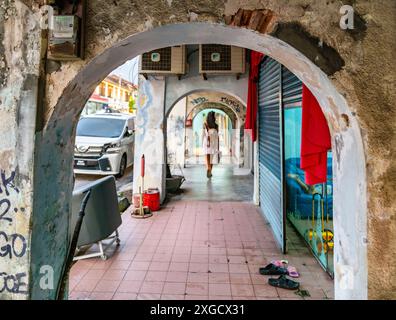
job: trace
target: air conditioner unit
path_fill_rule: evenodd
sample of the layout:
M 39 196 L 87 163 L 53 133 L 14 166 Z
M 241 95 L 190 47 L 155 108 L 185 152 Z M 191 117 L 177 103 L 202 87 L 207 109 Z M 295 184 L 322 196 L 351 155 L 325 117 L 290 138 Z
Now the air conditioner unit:
M 199 50 L 199 72 L 202 74 L 241 74 L 245 73 L 245 49 L 238 47 L 225 45 L 211 44 L 201 44 Z
M 144 74 L 174 74 L 181 75 L 185 74 L 186 70 L 186 53 L 185 46 L 175 46 L 171 47 L 163 48 L 142 54 L 139 65 L 139 73 Z

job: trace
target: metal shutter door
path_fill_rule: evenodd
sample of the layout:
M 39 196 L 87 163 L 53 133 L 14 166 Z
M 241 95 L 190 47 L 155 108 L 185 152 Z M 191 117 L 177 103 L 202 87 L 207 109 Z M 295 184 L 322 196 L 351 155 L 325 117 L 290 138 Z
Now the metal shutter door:
M 283 188 L 283 167 L 282 129 L 281 102 L 280 98 L 281 92 L 281 75 L 282 69 L 280 64 L 267 56 L 261 65 L 258 86 L 258 106 L 259 128 L 259 190 L 260 206 L 264 215 L 269 222 L 274 234 L 275 238 L 284 253 L 285 251 Z
M 302 83 L 293 73 L 289 71 L 286 67 L 282 66 L 282 100 L 283 108 L 297 107 L 301 107 L 302 97 Z

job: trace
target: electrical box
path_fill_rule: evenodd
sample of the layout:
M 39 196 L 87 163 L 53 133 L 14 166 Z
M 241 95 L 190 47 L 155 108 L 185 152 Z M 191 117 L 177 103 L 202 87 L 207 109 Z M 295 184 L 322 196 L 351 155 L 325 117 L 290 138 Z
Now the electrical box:
M 51 60 L 58 60 L 63 61 L 84 59 L 85 23 L 86 0 L 75 0 L 71 1 L 65 0 L 54 1 L 53 5 L 55 14 L 49 17 L 49 26 L 47 58 Z
M 52 19 L 52 27 L 53 25 L 52 35 L 55 39 L 56 38 L 75 39 L 77 36 L 79 25 L 79 19 L 77 16 L 73 15 L 60 15 L 58 16 L 53 16 Z
M 57 16 L 53 16 L 51 25 L 53 29 L 50 30 L 49 47 L 49 58 L 59 60 L 79 59 L 80 49 L 80 40 L 79 36 L 80 22 L 80 18 L 74 15 L 59 15 Z

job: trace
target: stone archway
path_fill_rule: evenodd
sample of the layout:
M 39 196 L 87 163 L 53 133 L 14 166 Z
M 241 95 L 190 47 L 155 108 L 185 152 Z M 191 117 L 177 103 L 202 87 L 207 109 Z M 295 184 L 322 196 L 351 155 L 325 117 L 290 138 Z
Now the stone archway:
M 201 150 L 201 145 L 194 144 L 192 141 L 193 132 L 197 132 L 197 122 L 196 120 L 201 113 L 205 113 L 209 108 L 216 113 L 220 113 L 230 120 L 231 128 L 231 132 L 227 135 L 225 130 L 219 129 L 223 138 L 224 143 L 227 143 L 229 147 L 225 153 L 229 157 L 231 164 L 238 163 L 240 159 L 240 155 L 238 151 L 240 144 L 239 135 L 236 134 L 237 130 L 236 129 L 240 121 L 240 120 L 234 112 L 234 111 L 224 104 L 208 102 L 204 102 L 195 106 L 190 112 L 187 116 L 187 119 L 191 119 L 192 126 L 188 131 L 186 127 L 186 142 L 190 140 L 190 144 L 186 143 L 186 155 L 189 154 L 191 159 L 195 155 L 199 154 L 197 150 Z M 198 137 L 202 135 L 202 133 L 198 133 Z
M 244 121 L 246 114 L 246 102 L 247 92 L 244 91 L 247 90 L 247 81 L 245 84 L 246 88 L 240 89 L 235 87 L 231 90 L 226 92 L 222 90 L 221 84 L 218 85 L 219 89 L 203 90 L 195 88 L 192 90 L 183 90 L 180 96 L 173 100 L 169 99 L 172 103 L 170 107 L 171 108 L 167 108 L 167 114 L 171 111 L 174 105 L 179 101 L 185 97 L 188 97 L 188 101 L 187 114 L 188 114 L 196 107 L 205 103 L 213 103 L 220 104 L 232 111 L 235 115 L 241 119 L 241 121 Z
M 237 117 L 235 114 L 229 107 L 221 104 L 215 103 L 206 102 L 196 106 L 187 116 L 187 119 L 190 115 L 193 120 L 198 114 L 206 109 L 215 109 L 223 112 L 231 119 L 234 129 L 236 126 Z
M 244 125 L 246 114 L 246 97 L 241 97 L 247 87 L 247 81 L 245 84 L 246 88 L 241 88 L 241 86 L 229 86 L 229 92 L 225 92 L 213 89 L 209 90 L 202 90 L 198 88 L 193 84 L 189 86 L 183 86 L 182 90 L 179 86 L 175 86 L 178 93 L 183 92 L 181 96 L 174 95 L 167 99 L 164 126 L 167 132 L 169 128 L 168 122 L 169 118 L 177 105 L 185 98 L 186 102 L 185 120 L 193 118 L 198 109 L 204 109 L 209 107 L 207 105 L 218 106 L 214 108 L 224 111 L 228 115 L 232 122 L 233 130 L 232 134 L 235 145 L 234 153 L 235 159 L 235 164 L 246 169 L 252 169 L 253 161 L 251 154 L 253 154 L 253 146 L 245 132 Z M 166 159 L 172 162 L 176 161 L 179 165 L 185 165 L 185 158 L 187 153 L 170 151 L 173 155 L 169 158 L 168 140 L 168 131 L 165 137 Z M 191 137 L 188 137 L 189 129 L 185 128 L 185 138 L 182 149 L 186 149 Z M 221 88 L 221 83 L 216 86 Z
M 190 118 L 193 120 L 197 114 L 206 109 L 214 109 L 222 111 L 228 116 L 231 121 L 232 125 L 232 131 L 231 138 L 233 147 L 230 151 L 231 158 L 231 162 L 241 168 L 244 164 L 247 166 L 247 162 L 245 162 L 245 152 L 244 147 L 249 145 L 245 140 L 249 138 L 246 134 L 245 136 L 244 124 L 246 115 L 246 108 L 244 104 L 240 103 L 243 110 L 239 112 L 235 108 L 226 103 L 222 102 L 203 102 L 196 105 L 191 109 L 189 114 L 187 115 L 187 119 Z M 246 150 L 246 154 L 249 155 L 252 153 L 252 150 Z M 252 148 L 251 143 L 249 148 Z
M 87 64 L 67 86 L 58 102 L 47 124 L 38 138 L 36 144 L 35 173 L 35 192 L 33 208 L 31 243 L 30 297 L 35 298 L 54 298 L 53 292 L 42 292 L 38 286 L 39 270 L 36 266 L 50 264 L 54 266 L 55 277 L 59 276 L 67 248 L 68 230 L 68 217 L 72 188 L 72 163 L 75 129 L 79 114 L 96 85 L 111 71 L 129 59 L 145 52 L 161 47 L 184 44 L 216 43 L 243 47 L 262 52 L 283 64 L 305 83 L 316 97 L 321 105 L 330 126 L 334 156 L 334 225 L 335 237 L 338 241 L 335 247 L 335 298 L 367 298 L 367 253 L 365 241 L 367 233 L 366 228 L 366 183 L 365 162 L 362 139 L 357 121 L 350 110 L 344 97 L 340 95 L 326 74 L 301 53 L 281 40 L 268 35 L 261 34 L 245 29 L 209 23 L 189 23 L 168 25 L 132 35 L 100 54 Z M 158 128 L 151 140 L 144 143 L 163 143 L 162 131 L 163 115 L 156 117 L 151 125 Z M 43 231 L 41 225 L 47 225 L 50 219 L 52 228 Z

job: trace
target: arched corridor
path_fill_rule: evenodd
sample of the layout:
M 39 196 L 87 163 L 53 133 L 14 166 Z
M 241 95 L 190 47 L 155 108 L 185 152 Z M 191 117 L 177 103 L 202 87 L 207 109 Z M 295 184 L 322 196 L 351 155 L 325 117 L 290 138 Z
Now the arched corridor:
M 176 26 L 166 26 L 149 32 L 155 32 L 160 29 L 170 35 L 172 34 L 183 43 L 195 43 L 203 40 L 193 39 L 194 32 L 186 32 L 187 28 L 209 28 L 206 41 L 221 43 L 229 43 L 234 44 L 235 39 L 235 32 L 249 33 L 249 37 L 239 39 L 239 45 L 243 45 L 247 48 L 263 51 L 262 41 L 266 41 L 266 54 L 276 57 L 278 61 L 289 67 L 308 86 L 317 97 L 326 115 L 334 112 L 332 107 L 337 97 L 337 107 L 342 113 L 349 114 L 348 108 L 344 99 L 340 96 L 324 74 L 315 66 L 301 56 L 298 52 L 275 39 L 252 34 L 247 30 L 237 30 L 225 28 L 221 26 L 215 27 L 221 29 L 222 37 L 218 38 L 218 34 L 212 31 L 213 26 L 205 26 L 205 24 L 188 24 L 182 27 L 183 34 L 188 36 L 185 40 L 181 40 Z M 164 85 L 161 81 L 144 81 L 140 87 L 142 91 L 140 107 L 142 121 L 137 121 L 136 131 L 140 138 L 136 139 L 135 151 L 135 176 L 139 171 L 139 161 L 144 145 L 148 168 L 153 176 L 145 178 L 147 184 L 153 187 L 157 186 L 161 189 L 164 183 L 158 178 L 164 175 L 164 166 L 161 162 L 165 155 L 159 146 L 163 145 L 164 139 L 161 127 L 164 117 L 160 112 L 151 111 L 151 117 L 148 116 L 148 110 L 164 110 L 164 102 L 160 95 L 152 95 L 155 90 L 165 90 Z M 362 170 L 355 174 L 353 179 L 349 179 L 347 174 L 351 174 L 360 168 L 355 165 L 351 168 L 351 163 L 361 163 L 362 158 L 351 160 L 360 154 L 361 144 L 352 142 L 349 146 L 358 150 L 345 153 L 335 167 L 344 172 L 334 182 L 334 192 L 339 194 L 339 201 L 335 203 L 335 224 L 345 225 L 355 220 L 354 216 L 349 215 L 345 221 L 341 218 L 346 215 L 344 210 L 337 211 L 337 207 L 348 202 L 352 206 L 363 203 L 340 192 L 350 184 L 355 185 L 357 177 L 363 178 Z M 178 101 L 192 90 L 190 86 L 176 85 L 174 93 L 166 95 L 167 101 Z M 359 131 L 351 121 L 347 136 L 342 132 L 344 143 L 349 140 L 358 141 Z M 208 81 L 202 79 L 198 82 L 193 85 L 201 90 L 213 90 L 213 79 L 211 84 L 210 77 Z M 77 77 L 101 77 L 97 69 L 87 68 Z M 329 126 L 334 138 L 333 148 L 338 147 L 335 137 L 335 132 L 342 127 L 329 122 Z M 222 91 L 229 92 L 234 85 L 224 80 Z M 356 254 L 363 254 L 364 248 L 357 246 Z M 67 90 L 62 99 L 77 99 L 69 96 Z M 335 227 L 335 237 L 344 229 Z M 55 120 L 60 109 L 56 108 L 52 116 Z M 362 223 L 364 218 L 360 215 L 356 219 Z M 137 184 L 139 180 L 136 175 L 133 181 Z M 145 46 L 142 50 L 149 50 L 151 46 Z M 360 264 L 358 269 L 363 270 L 365 266 Z M 131 50 L 124 58 L 131 57 Z M 296 61 L 302 62 L 297 65 L 290 63 Z M 259 37 L 257 42 L 252 41 L 254 37 Z M 364 196 L 356 192 L 355 197 Z M 348 170 L 342 169 L 342 164 L 346 166 Z M 362 212 L 354 209 L 348 212 Z M 339 284 L 336 277 L 335 287 Z M 342 188 L 336 187 L 342 183 Z M 119 49 L 117 55 L 122 54 Z M 338 119 L 336 116 L 329 119 Z M 343 196 L 347 202 L 342 201 Z M 133 35 L 130 41 L 134 41 Z M 334 253 L 337 254 L 337 246 Z M 67 111 L 63 109 L 62 113 Z
M 247 106 L 249 72 L 239 72 L 233 77 L 222 74 L 215 76 L 200 71 L 200 45 L 216 44 L 260 53 L 273 60 L 269 79 L 277 83 L 262 91 L 275 99 L 264 99 L 258 111 L 258 139 L 246 153 L 246 144 L 234 145 L 240 160 L 232 167 L 224 163 L 215 167 L 212 180 L 208 180 L 199 166 L 187 167 L 184 152 L 177 152 L 188 179 L 184 184 L 186 192 L 174 196 L 153 219 L 137 221 L 124 215 L 122 229 L 123 244 L 112 261 L 81 262 L 76 269 L 80 292 L 115 294 L 121 287 L 121 281 L 172 282 L 172 277 L 186 277 L 172 272 L 187 272 L 186 288 L 190 274 L 207 270 L 207 287 L 188 290 L 191 295 L 202 289 L 209 295 L 219 289 L 211 281 L 211 248 L 221 248 L 227 259 L 235 254 L 238 265 L 254 264 L 259 249 L 259 265 L 271 259 L 275 246 L 265 246 L 271 227 L 278 222 L 284 228 L 284 214 L 279 221 L 263 219 L 271 208 L 262 205 L 274 202 L 277 210 L 298 203 L 284 197 L 285 187 L 308 191 L 302 206 L 294 205 L 299 210 L 313 207 L 312 197 L 319 191 L 300 183 L 299 164 L 294 153 L 284 160 L 282 139 L 298 136 L 283 134 L 282 108 L 292 108 L 282 86 L 290 73 L 311 92 L 329 130 L 331 143 L 331 188 L 323 185 L 320 192 L 331 194 L 332 216 L 325 217 L 334 222 L 334 284 L 334 298 L 339 299 L 362 299 L 394 296 L 392 276 L 395 256 L 390 245 L 395 236 L 393 221 L 392 147 L 390 133 L 393 127 L 392 93 L 388 89 L 392 81 L 392 55 L 388 54 L 393 33 L 387 31 L 395 7 L 383 1 L 371 6 L 364 2 L 357 7 L 366 29 L 349 32 L 338 27 L 339 3 L 308 1 L 307 6 L 291 1 L 265 1 L 253 1 L 250 7 L 237 1 L 223 3 L 203 2 L 204 11 L 196 13 L 175 2 L 135 4 L 125 1 L 121 6 L 110 4 L 108 17 L 101 3 L 89 2 L 85 60 L 51 61 L 45 58 L 49 36 L 36 21 L 40 14 L 38 2 L 16 0 L 10 3 L 12 13 L 0 26 L 5 31 L 0 46 L 1 64 L 0 113 L 2 138 L 0 144 L 1 159 L 0 207 L 7 212 L 0 212 L 1 232 L 10 238 L 15 234 L 22 239 L 23 255 L 0 258 L 0 273 L 24 280 L 21 288 L 0 292 L 7 299 L 56 299 L 56 289 L 42 290 L 40 268 L 49 264 L 53 269 L 54 283 L 60 283 L 70 242 L 73 181 L 73 154 L 78 119 L 85 104 L 97 85 L 113 70 L 130 59 L 159 48 L 187 46 L 185 66 L 187 71 L 176 76 L 148 76 L 139 79 L 139 110 L 136 118 L 133 190 L 138 190 L 142 154 L 146 157 L 145 186 L 158 189 L 162 200 L 166 199 L 167 153 L 167 117 L 172 108 L 186 96 L 204 91 L 230 94 L 243 106 Z M 307 252 L 291 245 L 289 255 L 304 274 L 301 280 L 315 279 L 305 285 L 315 291 L 316 276 L 310 277 L 312 257 L 302 256 Z M 244 296 L 237 290 L 233 293 L 232 273 L 247 273 L 246 268 L 231 266 L 232 257 L 227 263 L 231 297 Z M 173 263 L 185 263 L 179 255 L 183 252 L 189 256 L 188 271 L 169 269 Z M 136 265 L 145 265 L 147 279 L 132 279 Z M 256 298 L 265 296 L 263 287 L 256 288 L 249 270 L 250 284 Z M 276 151 L 276 165 L 260 154 L 261 150 Z M 135 295 L 154 293 L 153 284 L 139 287 Z M 324 214 L 311 219 L 319 223 L 319 230 L 325 229 Z M 266 199 L 260 190 L 276 190 L 276 197 Z M 163 284 L 160 295 L 181 287 Z M 307 237 L 327 237 L 328 233 L 316 233 L 313 226 Z M 250 19 L 258 16 L 265 22 L 259 27 Z M 140 10 L 149 14 L 131 18 L 131 13 Z M 279 237 L 269 242 L 294 241 L 292 236 L 286 239 Z M 303 227 L 315 213 L 295 216 L 306 218 Z M 187 240 L 189 249 L 183 249 L 179 240 Z M 217 51 L 211 58 L 212 62 L 220 59 Z M 263 215 L 259 223 L 258 205 Z M 284 257 L 277 248 L 276 258 Z M 242 120 L 235 129 L 244 128 Z M 287 172 L 293 165 L 296 172 Z M 249 193 L 253 202 L 247 203 Z M 186 143 L 182 134 L 179 140 Z

